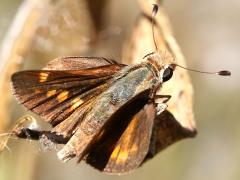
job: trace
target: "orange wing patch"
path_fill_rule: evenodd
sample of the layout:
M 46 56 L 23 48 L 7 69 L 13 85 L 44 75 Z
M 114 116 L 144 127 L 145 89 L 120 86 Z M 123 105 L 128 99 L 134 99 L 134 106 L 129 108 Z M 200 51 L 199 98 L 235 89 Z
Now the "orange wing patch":
M 84 101 L 83 100 L 79 98 L 74 98 L 76 99 L 72 100 L 72 106 L 70 108 L 71 111 L 74 110 L 81 105 Z
M 140 166 L 144 159 L 148 151 L 149 147 L 152 130 L 154 120 L 156 111 L 153 104 L 147 104 L 143 109 L 136 114 L 132 118 L 130 122 L 125 130 L 119 139 L 114 148 L 103 171 L 111 173 L 121 173 L 130 171 Z
M 43 72 L 39 74 L 39 82 L 42 83 L 47 81 L 49 74 L 44 72 Z
M 53 96 L 58 92 L 55 90 L 51 90 L 47 92 L 47 97 L 49 97 Z
M 64 90 L 66 91 L 61 92 L 57 97 L 58 102 L 62 102 L 68 98 L 69 91 L 68 91 Z
M 133 145 L 131 141 L 134 139 L 132 139 L 134 136 L 134 130 L 137 126 L 138 120 L 135 116 L 132 121 L 131 121 L 129 125 L 121 137 L 119 141 L 125 142 L 123 143 L 125 144 L 118 143 L 111 155 L 109 159 L 116 162 L 116 164 L 124 164 L 127 160 L 129 155 L 133 154 L 131 153 L 136 153 L 137 148 L 138 149 L 136 144 Z

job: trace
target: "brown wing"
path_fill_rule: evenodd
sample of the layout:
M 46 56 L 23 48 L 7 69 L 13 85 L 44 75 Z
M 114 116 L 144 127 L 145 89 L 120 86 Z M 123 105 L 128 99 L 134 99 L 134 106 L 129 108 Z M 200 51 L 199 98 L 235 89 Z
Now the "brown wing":
M 83 69 L 96 67 L 108 65 L 113 64 L 117 64 L 117 62 L 113 60 L 102 57 L 84 57 L 74 56 L 71 56 L 67 57 L 63 57 L 57 58 L 49 62 L 45 68 L 43 69 L 50 70 L 78 70 Z
M 147 65 L 143 64 L 133 66 L 129 66 L 122 69 L 120 73 L 116 74 L 113 79 L 115 80 L 108 89 L 103 92 L 94 100 L 95 102 L 74 132 L 75 132 L 66 145 L 59 151 L 57 155 L 60 160 L 67 161 L 71 159 L 76 156 L 80 160 L 86 156 L 92 148 L 96 141 L 96 137 L 98 137 L 102 130 L 104 130 L 107 124 L 110 124 L 115 121 L 114 117 L 117 112 L 125 106 L 129 107 L 128 104 L 137 98 L 144 97 L 149 99 L 152 95 L 152 91 L 156 78 L 153 73 L 149 69 Z M 127 110 L 125 113 L 130 111 Z
M 128 107 L 128 113 L 124 112 L 118 114 L 123 116 L 116 118 L 121 120 L 115 124 L 115 129 L 113 125 L 108 128 L 111 130 L 106 130 L 105 135 L 103 135 L 95 146 L 92 150 L 87 157 L 86 162 L 98 169 L 105 172 L 112 173 L 125 173 L 130 171 L 140 166 L 144 159 L 148 151 L 149 147 L 153 124 L 156 112 L 155 108 L 153 104 L 147 104 L 141 108 L 136 111 L 135 107 Z M 133 106 L 138 106 L 143 102 L 134 102 Z
M 71 116 L 72 124 L 74 127 L 74 122 L 77 122 L 84 114 L 87 110 L 92 98 L 96 97 L 99 94 L 103 91 L 109 86 L 106 82 L 110 80 L 114 74 L 124 66 L 120 64 L 110 64 L 103 66 L 83 69 L 77 68 L 80 70 L 65 70 L 61 71 L 57 70 L 47 70 L 25 71 L 15 73 L 12 77 L 12 85 L 14 93 L 18 101 L 30 110 L 36 113 L 45 120 L 49 122 L 54 126 Z M 69 124 L 71 120 L 65 121 L 65 126 Z M 63 125 L 61 128 L 55 131 L 62 131 Z M 79 116 L 76 115 L 75 111 L 78 111 Z M 88 67 L 92 65 L 90 64 Z

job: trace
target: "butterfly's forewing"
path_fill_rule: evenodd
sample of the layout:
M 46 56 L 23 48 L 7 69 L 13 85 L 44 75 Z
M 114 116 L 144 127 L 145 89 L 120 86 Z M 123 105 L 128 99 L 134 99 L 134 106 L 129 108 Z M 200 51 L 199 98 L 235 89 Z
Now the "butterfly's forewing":
M 124 113 L 126 112 L 126 108 L 117 114 L 115 121 L 119 121 L 111 125 L 111 128 L 108 129 L 106 128 L 102 136 L 98 142 L 92 150 L 87 157 L 86 162 L 98 169 L 105 172 L 112 173 L 125 173 L 130 171 L 138 167 L 143 161 L 148 151 L 152 132 L 153 122 L 155 117 L 156 111 L 154 106 L 152 103 L 144 105 L 146 102 L 138 100 L 128 106 L 129 113 Z
M 68 57 L 63 57 L 57 58 L 49 62 L 45 68 L 43 69 L 50 70 L 77 70 L 89 68 L 104 66 L 112 64 L 116 64 L 118 63 L 113 60 L 101 57 L 84 57 L 74 56 L 70 56 Z
M 95 99 L 88 112 L 82 121 L 76 129 L 76 131 L 68 142 L 58 154 L 59 159 L 66 161 L 71 159 L 72 157 L 77 156 L 81 160 L 89 151 L 92 147 L 96 141 L 96 137 L 98 136 L 108 123 L 115 121 L 113 117 L 121 108 L 131 102 L 142 93 L 151 90 L 153 86 L 156 81 L 156 78 L 153 73 L 149 70 L 147 65 L 142 64 L 140 65 L 128 66 L 115 75 L 113 79 L 115 80 L 110 86 Z M 141 84 L 141 86 L 138 85 Z
M 55 126 L 66 119 L 78 109 L 79 109 L 79 116 L 74 116 L 67 122 L 72 121 L 74 126 L 74 122 L 78 121 L 85 112 L 92 99 L 94 98 L 109 86 L 106 82 L 111 79 L 113 74 L 120 70 L 124 65 L 113 63 L 105 59 L 94 59 L 87 61 L 88 58 L 72 57 L 70 58 L 64 58 L 53 60 L 60 65 L 55 68 L 51 66 L 52 62 L 49 63 L 46 69 L 52 69 L 48 70 L 24 71 L 15 73 L 12 77 L 12 85 L 14 93 L 19 102 L 32 111 L 36 113 L 45 120 Z M 56 128 L 61 132 L 62 127 Z M 84 69 L 81 65 L 85 64 Z M 67 61 L 68 65 L 64 66 Z M 75 70 L 71 70 L 74 66 Z M 64 122 L 66 126 L 68 123 Z

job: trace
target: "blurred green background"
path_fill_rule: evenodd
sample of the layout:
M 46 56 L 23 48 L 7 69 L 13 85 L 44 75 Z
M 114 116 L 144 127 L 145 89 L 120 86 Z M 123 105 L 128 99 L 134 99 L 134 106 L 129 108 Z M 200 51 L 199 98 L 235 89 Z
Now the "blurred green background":
M 197 123 L 198 134 L 196 138 L 179 142 L 171 146 L 151 160 L 142 167 L 131 173 L 123 176 L 111 176 L 103 174 L 82 163 L 77 165 L 75 161 L 68 162 L 67 164 L 61 163 L 57 158 L 54 152 L 43 152 L 39 150 L 39 144 L 32 142 L 32 143 L 21 141 L 18 143 L 10 144 L 11 152 L 6 151 L 1 154 L 0 159 L 0 179 L 5 180 L 25 179 L 44 180 L 85 179 L 151 179 L 155 180 L 159 179 L 198 180 L 206 179 L 223 180 L 238 180 L 240 176 L 240 106 L 240 22 L 240 1 L 236 0 L 210 0 L 195 1 L 185 0 L 165 0 L 164 5 L 169 15 L 176 38 L 187 60 L 188 66 L 197 69 L 216 71 L 223 69 L 227 69 L 232 71 L 232 76 L 229 78 L 190 73 L 194 88 L 195 93 L 194 98 L 194 110 Z M 109 5 L 112 9 L 110 21 L 121 28 L 126 29 L 132 23 L 139 12 L 139 9 L 135 1 L 115 1 L 111 0 Z M 0 42 L 4 38 L 18 8 L 22 0 L 0 0 Z M 35 159 L 31 169 L 22 170 L 28 162 L 30 157 Z M 24 149 L 16 151 L 20 143 L 25 143 Z M 28 171 L 33 171 L 30 178 L 27 174 Z M 115 48 L 113 55 L 120 54 Z M 21 157 L 17 156 L 21 153 Z

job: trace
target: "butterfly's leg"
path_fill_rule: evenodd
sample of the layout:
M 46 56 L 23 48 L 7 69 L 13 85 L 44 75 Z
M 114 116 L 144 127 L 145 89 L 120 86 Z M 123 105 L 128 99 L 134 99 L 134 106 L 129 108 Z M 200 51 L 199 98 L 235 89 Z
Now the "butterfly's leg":
M 166 103 L 168 102 L 171 97 L 171 95 L 156 95 L 155 97 L 155 101 L 161 99 L 161 100 L 160 102 L 156 102 L 157 115 L 161 114 L 168 106 Z
M 170 100 L 172 96 L 170 95 L 155 95 L 155 99 L 165 99 L 160 102 L 165 103 L 166 103 Z
M 157 113 L 157 115 L 159 115 L 168 107 L 167 104 L 163 103 L 158 103 L 156 107 Z

